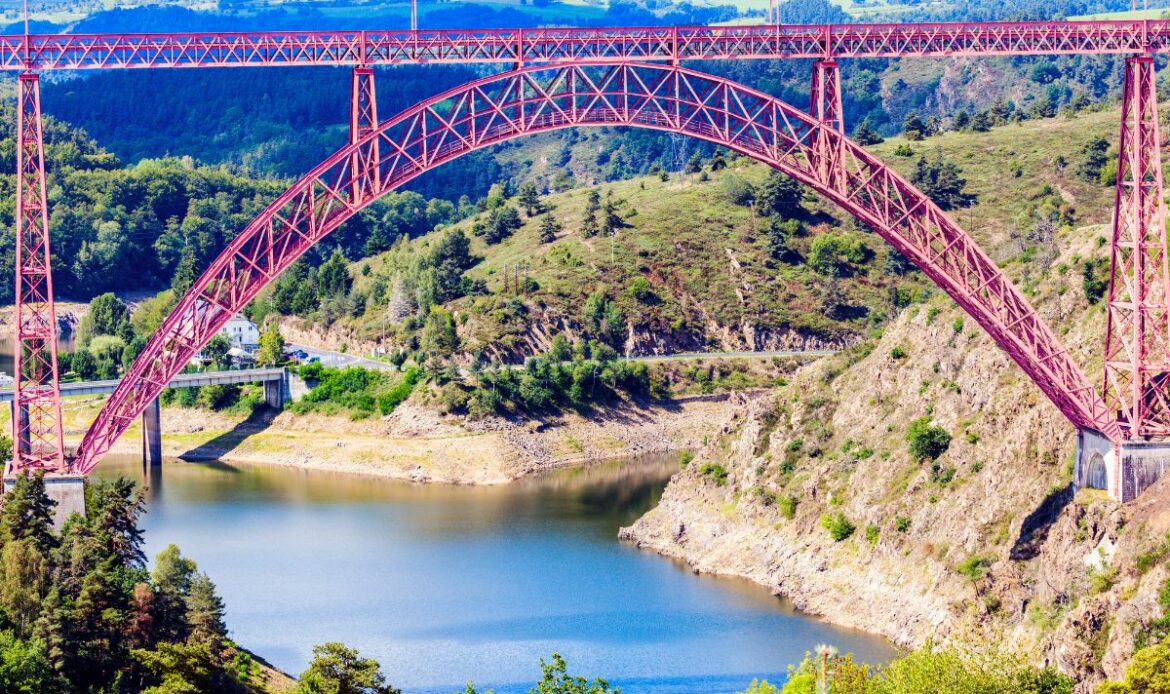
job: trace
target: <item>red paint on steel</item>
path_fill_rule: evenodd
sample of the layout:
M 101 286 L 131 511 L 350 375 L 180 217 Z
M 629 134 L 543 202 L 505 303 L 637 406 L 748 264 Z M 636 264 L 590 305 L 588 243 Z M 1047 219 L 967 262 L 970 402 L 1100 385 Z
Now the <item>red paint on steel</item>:
M 1127 439 L 1170 436 L 1170 407 L 1165 384 L 1170 375 L 1170 277 L 1168 261 L 1155 65 L 1151 57 L 1134 57 L 1126 61 L 1112 244 L 1111 271 L 1105 344 L 1104 394 Z
M 1124 21 L 1078 21 L 902 24 L 790 25 L 568 28 L 453 30 L 318 31 L 78 34 L 0 37 L 0 70 L 52 70 L 317 65 L 363 66 L 414 63 L 489 63 L 527 66 L 536 63 L 590 63 L 797 58 L 996 56 L 1051 54 L 1150 54 L 1170 51 L 1170 20 L 1132 20 Z
M 53 298 L 45 176 L 39 76 L 26 72 L 18 78 L 15 286 L 14 398 L 13 407 L 13 457 L 9 464 L 9 472 L 17 473 L 40 470 L 65 471 L 56 352 L 57 325 Z
M 468 83 L 408 109 L 330 156 L 286 191 L 228 245 L 168 316 L 102 409 L 78 450 L 76 470 L 87 474 L 173 376 L 234 315 L 308 249 L 378 197 L 433 169 L 471 151 L 525 135 L 576 126 L 636 126 L 689 135 L 733 149 L 793 176 L 866 223 L 914 263 L 965 309 L 999 344 L 1075 426 L 1101 431 L 1117 441 L 1122 433 L 1098 393 L 1041 318 L 969 236 L 908 181 L 832 127 L 772 97 L 721 78 L 678 67 L 623 62 L 613 66 L 579 65 L 528 67 Z M 842 152 L 838 166 L 826 174 L 815 166 L 814 144 L 823 138 Z M 353 155 L 376 140 L 380 146 L 376 165 L 353 167 Z

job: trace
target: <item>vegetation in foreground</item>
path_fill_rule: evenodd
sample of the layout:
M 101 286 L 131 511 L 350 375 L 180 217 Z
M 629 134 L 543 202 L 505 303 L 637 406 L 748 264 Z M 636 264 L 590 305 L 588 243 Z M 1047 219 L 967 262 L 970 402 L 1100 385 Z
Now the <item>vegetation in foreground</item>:
M 302 694 L 402 694 L 386 680 L 379 663 L 338 642 L 315 646 L 310 665 L 295 683 L 268 669 L 228 638 L 223 604 L 211 579 L 173 545 L 160 552 L 149 572 L 142 551 L 143 535 L 137 524 L 144 502 L 132 483 L 123 479 L 93 482 L 87 489 L 88 518 L 72 516 L 59 534 L 52 529 L 53 502 L 46 497 L 41 477 L 21 477 L 4 496 L 0 512 L 0 691 L 44 694 L 71 692 L 111 694 L 180 694 L 278 692 Z M 753 682 L 743 694 L 812 694 L 828 683 L 837 694 L 959 692 L 1045 694 L 1072 693 L 1072 680 L 1049 669 L 1034 669 L 1013 655 L 927 646 L 878 669 L 855 663 L 850 655 L 824 654 L 793 667 L 782 689 L 766 682 Z M 1170 693 L 1170 646 L 1165 641 L 1137 653 L 1124 682 L 1103 684 L 1101 694 Z M 621 694 L 605 680 L 570 676 L 565 659 L 554 653 L 550 661 L 541 661 L 541 678 L 529 692 L 536 694 Z M 470 684 L 460 694 L 491 694 Z

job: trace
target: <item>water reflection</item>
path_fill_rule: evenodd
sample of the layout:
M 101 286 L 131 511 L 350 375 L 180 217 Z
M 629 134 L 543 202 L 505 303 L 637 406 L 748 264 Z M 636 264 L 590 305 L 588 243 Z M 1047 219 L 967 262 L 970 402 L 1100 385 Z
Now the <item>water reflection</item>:
M 869 660 L 883 660 L 892 653 L 885 642 L 802 617 L 758 587 L 742 581 L 693 575 L 682 566 L 617 543 L 616 531 L 655 505 L 677 460 L 666 457 L 561 472 L 501 487 L 422 486 L 354 476 L 275 467 L 169 463 L 151 483 L 145 527 L 150 554 L 175 541 L 216 580 L 228 605 L 228 622 L 236 639 L 292 672 L 304 668 L 312 643 L 340 639 L 380 659 L 392 681 L 415 694 L 450 693 L 472 678 L 503 693 L 526 691 L 537 674 L 539 657 L 562 651 L 576 671 L 608 675 L 631 694 L 646 692 L 708 693 L 741 689 L 752 676 L 782 677 L 785 667 L 818 641 L 832 642 Z M 137 461 L 112 461 L 98 467 L 101 475 L 139 473 Z

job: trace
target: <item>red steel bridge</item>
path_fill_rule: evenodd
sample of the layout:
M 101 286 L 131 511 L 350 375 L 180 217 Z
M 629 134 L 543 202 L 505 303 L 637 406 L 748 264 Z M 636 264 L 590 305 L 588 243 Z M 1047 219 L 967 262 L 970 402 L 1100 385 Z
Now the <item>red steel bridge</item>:
M 308 249 L 378 197 L 467 152 L 533 133 L 583 126 L 632 126 L 684 134 L 729 148 L 788 174 L 858 218 L 906 256 L 974 318 L 1081 432 L 1112 452 L 1104 470 L 1111 493 L 1126 501 L 1145 486 L 1126 469 L 1126 448 L 1170 439 L 1170 290 L 1154 55 L 1170 51 L 1170 21 L 1092 21 L 1042 23 L 786 25 L 633 28 L 278 32 L 14 36 L 0 38 L 0 69 L 20 72 L 17 138 L 16 355 L 14 454 L 9 470 L 87 475 L 122 434 L 223 325 Z M 293 184 L 231 242 L 181 299 L 126 374 L 74 452 L 66 451 L 62 435 L 40 103 L 40 73 L 47 71 L 314 65 L 352 66 L 350 141 Z M 847 58 L 1047 55 L 1114 54 L 1126 56 L 1103 375 L 1099 388 L 1003 272 L 954 221 L 903 177 L 845 136 L 838 60 Z M 408 63 L 498 63 L 504 70 L 435 96 L 383 121 L 376 112 L 373 66 Z M 807 111 L 740 84 L 683 66 L 688 60 L 811 59 L 811 100 Z

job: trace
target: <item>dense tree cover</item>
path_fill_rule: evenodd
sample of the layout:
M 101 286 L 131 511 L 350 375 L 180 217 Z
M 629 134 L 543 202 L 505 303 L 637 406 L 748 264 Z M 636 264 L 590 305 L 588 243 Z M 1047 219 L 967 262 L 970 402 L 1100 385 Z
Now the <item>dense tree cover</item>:
M 158 555 L 152 572 L 147 569 L 137 522 L 143 507 L 142 497 L 128 480 L 90 482 L 86 491 L 87 518 L 72 517 L 58 534 L 52 527 L 53 502 L 46 497 L 42 478 L 20 477 L 4 496 L 0 514 L 0 664 L 0 690 L 8 692 L 149 692 L 156 694 L 183 692 L 250 692 L 257 673 L 248 656 L 227 639 L 223 604 L 211 580 L 172 545 Z

